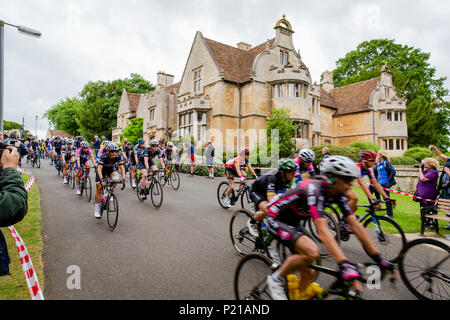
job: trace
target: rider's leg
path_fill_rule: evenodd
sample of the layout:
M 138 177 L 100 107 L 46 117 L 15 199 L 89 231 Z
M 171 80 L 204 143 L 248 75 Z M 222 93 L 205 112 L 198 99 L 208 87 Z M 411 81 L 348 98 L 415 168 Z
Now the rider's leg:
M 259 209 L 255 214 L 253 218 L 257 221 L 263 221 L 264 218 L 267 214 L 267 206 L 268 202 L 266 201 L 261 201 L 258 205 L 258 209 Z
M 351 189 L 349 189 L 346 194 L 345 194 L 348 199 L 348 204 L 353 212 L 356 212 L 357 208 L 358 197 L 355 192 Z
M 146 184 L 148 173 L 146 169 L 141 169 L 141 179 L 139 184 L 139 188 L 142 189 L 146 188 Z

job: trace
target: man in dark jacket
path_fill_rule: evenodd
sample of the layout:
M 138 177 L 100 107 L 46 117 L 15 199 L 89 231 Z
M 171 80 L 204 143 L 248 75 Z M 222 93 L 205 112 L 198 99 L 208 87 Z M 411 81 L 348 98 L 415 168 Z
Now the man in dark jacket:
M 27 204 L 28 196 L 22 179 L 20 175 L 17 171 L 17 167 L 19 160 L 19 154 L 15 148 L 4 149 L 8 147 L 0 142 L 0 148 L 3 149 L 0 161 L 1 166 L 0 173 L 0 227 L 6 227 L 14 224 L 20 221 L 25 217 L 28 208 Z M 6 246 L 6 242 L 0 230 L 0 276 L 9 274 L 9 265 L 10 261 Z

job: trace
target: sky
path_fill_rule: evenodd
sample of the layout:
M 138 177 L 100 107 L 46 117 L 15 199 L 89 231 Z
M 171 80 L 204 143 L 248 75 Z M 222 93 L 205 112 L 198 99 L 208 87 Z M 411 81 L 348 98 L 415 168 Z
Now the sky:
M 42 32 L 42 38 L 31 37 L 18 32 L 15 28 L 6 25 L 4 43 L 4 119 L 21 123 L 25 118 L 25 127 L 34 133 L 36 129 L 39 136 L 44 137 L 49 123 L 41 117 L 47 110 L 66 97 L 76 97 L 88 81 L 107 81 L 128 77 L 132 73 L 139 73 L 152 83 L 156 84 L 156 73 L 161 70 L 174 75 L 176 82 L 180 80 L 196 31 L 201 31 L 205 37 L 233 46 L 242 41 L 253 45 L 257 45 L 275 36 L 274 24 L 285 14 L 295 32 L 293 36 L 295 49 L 299 50 L 303 61 L 310 70 L 313 80 L 319 83 L 321 72 L 335 68 L 335 62 L 363 41 L 383 38 L 394 39 L 398 43 L 418 48 L 431 54 L 429 62 L 437 71 L 436 77 L 448 77 L 450 73 L 448 58 L 450 50 L 450 5 L 450 1 L 420 0 L 407 1 L 323 0 L 319 1 L 287 0 L 280 1 L 258 0 L 164 0 L 30 0 L 16 1 L 0 0 L 0 19 L 12 24 L 26 26 Z M 450 90 L 449 80 L 444 85 Z

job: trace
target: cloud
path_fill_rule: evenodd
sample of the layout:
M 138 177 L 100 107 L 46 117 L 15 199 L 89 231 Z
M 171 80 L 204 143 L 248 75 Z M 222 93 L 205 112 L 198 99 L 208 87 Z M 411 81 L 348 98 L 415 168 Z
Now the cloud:
M 410 45 L 431 53 L 430 64 L 436 67 L 438 76 L 447 76 L 450 72 L 450 66 L 447 62 L 450 42 L 448 15 L 450 3 L 443 1 L 421 0 L 411 5 L 409 1 L 366 0 L 313 2 L 301 0 L 272 1 L 240 0 L 219 1 L 191 0 L 150 1 L 142 0 L 125 1 L 109 0 L 34 0 L 25 2 L 19 1 L 4 1 L 0 3 L 1 19 L 40 30 L 43 35 L 40 39 L 25 37 L 12 28 L 5 27 L 5 119 L 20 122 L 25 114 L 25 125 L 34 132 L 35 126 L 34 115 L 41 115 L 50 107 L 65 97 L 74 97 L 88 81 L 107 80 L 128 77 L 130 73 L 139 73 L 152 82 L 156 83 L 156 72 L 163 70 L 175 75 L 175 81 L 179 81 L 196 31 L 201 31 L 206 37 L 231 45 L 242 41 L 255 45 L 275 36 L 273 28 L 276 22 L 284 13 L 294 28 L 294 43 L 311 72 L 313 80 L 319 82 L 321 72 L 334 69 L 336 61 L 363 41 L 378 38 L 395 39 L 398 43 Z M 45 120 L 38 120 L 38 131 L 45 132 L 48 125 Z

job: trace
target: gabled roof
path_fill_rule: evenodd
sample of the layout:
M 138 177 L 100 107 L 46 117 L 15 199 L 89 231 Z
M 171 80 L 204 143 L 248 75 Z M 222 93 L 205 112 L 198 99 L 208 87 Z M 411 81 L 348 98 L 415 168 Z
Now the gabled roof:
M 329 93 L 321 87 L 320 88 L 320 104 L 324 106 L 332 108 L 336 110 L 338 109 L 330 93 Z
M 375 90 L 381 78 L 380 76 L 372 79 L 352 84 L 342 87 L 331 89 L 328 97 L 325 93 L 323 97 L 322 94 L 326 90 L 321 89 L 321 104 L 324 105 L 330 104 L 332 108 L 332 102 L 334 102 L 334 107 L 338 109 L 334 114 L 334 116 L 352 113 L 369 111 L 369 101 L 371 93 Z M 331 96 L 331 102 L 329 98 Z
M 248 50 L 244 50 L 215 41 L 210 39 L 204 38 L 206 43 L 208 46 L 213 57 L 218 65 L 225 74 L 225 79 L 233 82 L 240 83 L 250 80 L 250 73 L 254 60 L 258 54 L 264 51 L 267 44 L 272 44 L 275 39 L 269 40 L 259 45 Z
M 49 130 L 49 134 L 46 134 L 51 137 L 52 136 L 57 136 L 71 138 L 74 136 L 72 135 L 66 131 L 62 130 Z
M 169 93 L 174 93 L 176 89 L 177 90 L 178 90 L 181 84 L 181 80 L 180 82 L 178 82 L 170 86 L 169 87 Z

